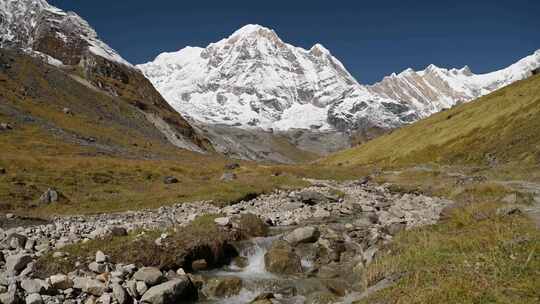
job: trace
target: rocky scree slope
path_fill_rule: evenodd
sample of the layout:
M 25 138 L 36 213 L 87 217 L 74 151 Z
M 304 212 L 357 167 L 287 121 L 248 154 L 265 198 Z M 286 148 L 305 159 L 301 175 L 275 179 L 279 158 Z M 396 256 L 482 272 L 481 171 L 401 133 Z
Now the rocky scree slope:
M 350 74 L 342 63 L 319 43 L 308 50 L 293 46 L 282 41 L 273 30 L 257 25 L 247 25 L 236 31 L 229 37 L 206 47 L 187 47 L 177 52 L 160 54 L 154 61 L 138 66 L 173 107 L 190 119 L 208 125 L 225 125 L 248 129 L 255 128 L 278 130 L 302 129 L 315 130 L 335 130 L 375 135 L 374 130 L 388 130 L 410 123 L 461 102 L 469 101 L 531 75 L 533 69 L 540 67 L 540 50 L 505 69 L 487 74 L 475 75 L 468 68 L 448 70 L 431 65 L 426 70 L 417 72 L 409 69 L 398 75 L 394 74 L 371 86 L 360 85 Z
M 8 0 L 0 2 L 0 48 L 21 50 L 30 55 L 41 58 L 48 63 L 63 69 L 71 68 L 74 74 L 81 76 L 95 87 L 113 96 L 118 96 L 122 101 L 127 102 L 141 111 L 150 122 L 166 136 L 171 143 L 179 147 L 199 151 L 207 147 L 206 141 L 198 135 L 191 127 L 178 113 L 173 110 L 142 74 L 106 44 L 99 39 L 97 34 L 86 21 L 73 12 L 65 12 L 49 4 L 43 0 Z

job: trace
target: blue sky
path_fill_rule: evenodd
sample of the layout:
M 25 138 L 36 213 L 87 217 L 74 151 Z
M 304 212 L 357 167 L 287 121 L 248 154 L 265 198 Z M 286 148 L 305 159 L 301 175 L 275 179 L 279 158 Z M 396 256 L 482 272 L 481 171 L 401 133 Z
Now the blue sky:
M 471 1 L 392 1 L 317 0 L 305 1 L 286 0 L 260 1 L 231 0 L 227 1 L 143 0 L 116 1 L 110 0 L 75 1 L 71 0 L 48 0 L 52 4 L 66 10 L 73 10 L 90 22 L 104 40 L 132 63 L 142 63 L 151 60 L 163 51 L 175 51 L 186 46 L 205 46 L 226 37 L 245 24 L 254 23 L 274 29 L 285 42 L 307 48 L 318 42 L 327 47 L 349 70 L 362 83 L 372 83 L 393 72 L 398 72 L 408 67 L 422 69 L 432 63 L 444 67 L 461 67 L 468 64 L 475 73 L 487 72 L 504 67 L 540 48 L 540 1 L 513 0 Z

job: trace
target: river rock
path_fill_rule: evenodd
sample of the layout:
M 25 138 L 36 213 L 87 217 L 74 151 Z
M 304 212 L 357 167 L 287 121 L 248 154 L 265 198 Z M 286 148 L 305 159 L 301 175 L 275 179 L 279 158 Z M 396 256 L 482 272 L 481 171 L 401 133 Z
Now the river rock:
M 302 272 L 301 260 L 299 256 L 294 252 L 292 248 L 287 242 L 283 241 L 275 241 L 271 248 L 267 252 L 265 255 L 265 266 L 267 271 L 278 274 L 294 274 Z
M 320 235 L 319 229 L 316 227 L 310 226 L 308 227 L 301 227 L 296 229 L 284 237 L 284 240 L 293 245 L 295 245 L 299 243 L 312 243 L 317 241 Z
M 241 279 L 234 277 L 218 277 L 216 278 L 211 278 L 205 285 L 203 289 L 203 293 L 207 296 L 217 298 L 230 297 L 239 294 L 242 288 L 243 284 Z
M 175 304 L 179 302 L 188 300 L 194 296 L 195 292 L 192 285 L 190 280 L 186 277 L 181 277 L 155 286 L 151 288 L 143 295 L 141 299 L 141 303 L 154 304 Z
M 134 274 L 133 279 L 144 282 L 150 286 L 153 286 L 159 283 L 163 280 L 163 275 L 161 271 L 157 268 L 155 267 L 144 267 L 140 269 Z

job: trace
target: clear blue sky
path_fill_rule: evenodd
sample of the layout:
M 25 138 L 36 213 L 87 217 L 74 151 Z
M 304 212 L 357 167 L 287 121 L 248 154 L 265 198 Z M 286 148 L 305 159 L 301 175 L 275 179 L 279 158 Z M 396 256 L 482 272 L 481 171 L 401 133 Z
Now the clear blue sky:
M 241 0 L 207 0 L 197 1 L 175 0 L 93 0 L 89 1 L 49 0 L 55 6 L 76 12 L 90 22 L 104 40 L 132 63 L 142 63 L 151 60 L 164 51 L 175 51 L 186 46 L 205 46 L 226 37 L 239 27 L 249 23 L 256 23 L 274 29 L 283 40 L 291 44 L 307 48 L 318 42 L 326 46 L 349 70 L 362 83 L 372 83 L 393 72 L 398 72 L 408 67 L 421 69 L 432 63 L 444 67 L 461 67 L 468 64 L 475 73 L 491 71 L 508 65 L 540 48 L 540 0 L 444 1 L 435 0 L 397 1 L 312 0 L 308 1 L 290 0 L 249 1 Z

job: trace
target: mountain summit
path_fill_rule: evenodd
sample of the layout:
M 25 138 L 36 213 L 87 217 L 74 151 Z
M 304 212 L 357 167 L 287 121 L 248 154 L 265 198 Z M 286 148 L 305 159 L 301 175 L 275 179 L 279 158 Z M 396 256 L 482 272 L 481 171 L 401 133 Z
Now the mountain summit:
M 207 124 L 222 124 L 244 128 L 257 128 L 282 130 L 295 129 L 317 129 L 322 130 L 349 127 L 348 120 L 354 120 L 354 114 L 339 112 L 341 108 L 336 105 L 353 100 L 365 101 L 364 116 L 366 126 L 392 127 L 402 123 L 401 116 L 392 112 L 400 106 L 390 99 L 377 97 L 359 85 L 340 61 L 335 58 L 322 44 L 316 44 L 309 50 L 293 46 L 282 41 L 273 30 L 257 25 L 246 25 L 227 38 L 203 48 L 188 47 L 174 53 L 163 53 L 152 62 L 138 66 L 175 109 L 196 121 Z
M 414 121 L 459 103 L 471 100 L 530 75 L 531 70 L 540 66 L 538 52 L 503 70 L 483 75 L 474 75 L 468 67 L 448 70 L 431 65 L 424 70 L 417 72 L 411 69 L 386 77 L 379 83 L 370 86 L 360 85 L 335 56 L 321 44 L 316 44 L 309 50 L 293 46 L 282 41 L 274 31 L 259 25 L 246 25 L 228 37 L 205 48 L 187 47 L 177 52 L 160 54 L 154 61 L 138 66 L 170 104 L 185 116 L 196 122 L 209 125 L 227 125 L 245 129 L 256 128 L 279 130 L 303 129 L 316 130 L 333 130 L 364 133 L 374 129 L 388 130 Z

